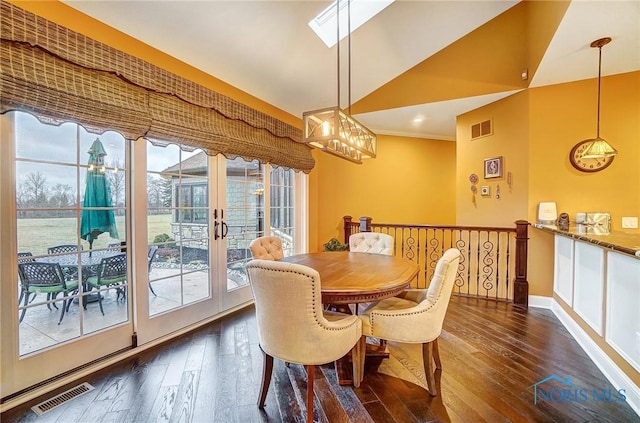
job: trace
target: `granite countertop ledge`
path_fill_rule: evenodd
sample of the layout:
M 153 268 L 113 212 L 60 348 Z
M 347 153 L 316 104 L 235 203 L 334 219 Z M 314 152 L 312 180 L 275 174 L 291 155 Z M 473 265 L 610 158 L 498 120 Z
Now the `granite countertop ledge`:
M 558 225 L 533 224 L 534 227 L 550 233 L 563 235 L 578 240 L 593 244 L 640 258 L 640 232 L 633 230 L 629 232 L 619 231 L 615 231 L 600 233 L 596 233 L 598 228 L 583 227 L 583 225 L 570 225 L 568 230 L 560 230 Z

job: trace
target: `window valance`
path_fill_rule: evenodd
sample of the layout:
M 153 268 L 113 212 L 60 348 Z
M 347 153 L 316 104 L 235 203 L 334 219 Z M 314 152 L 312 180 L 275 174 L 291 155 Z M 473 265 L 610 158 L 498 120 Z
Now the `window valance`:
M 48 119 L 77 122 L 91 132 L 118 131 L 129 139 L 146 138 L 180 143 L 200 148 L 210 154 L 221 153 L 229 157 L 242 157 L 249 160 L 255 159 L 278 166 L 309 172 L 315 164 L 309 147 L 301 141 L 302 130 L 158 67 L 35 15 L 7 2 L 1 1 L 1 22 L 0 113 L 16 110 L 23 110 Z

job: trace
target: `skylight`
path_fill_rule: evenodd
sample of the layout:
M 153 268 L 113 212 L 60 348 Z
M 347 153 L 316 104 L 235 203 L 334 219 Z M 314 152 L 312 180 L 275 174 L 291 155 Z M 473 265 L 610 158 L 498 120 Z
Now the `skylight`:
M 340 0 L 340 38 L 341 40 L 348 35 L 348 17 L 347 6 L 350 1 L 351 4 L 351 32 L 354 31 L 392 3 L 395 0 Z M 334 2 L 314 18 L 308 24 L 327 46 L 331 47 L 336 44 L 336 23 L 337 1 Z

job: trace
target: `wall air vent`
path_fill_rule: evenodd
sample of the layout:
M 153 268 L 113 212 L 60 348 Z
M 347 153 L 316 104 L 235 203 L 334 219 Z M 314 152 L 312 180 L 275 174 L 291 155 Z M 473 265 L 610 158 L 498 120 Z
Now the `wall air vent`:
M 492 120 L 487 120 L 482 122 L 475 124 L 471 126 L 471 140 L 478 138 L 484 137 L 492 134 Z

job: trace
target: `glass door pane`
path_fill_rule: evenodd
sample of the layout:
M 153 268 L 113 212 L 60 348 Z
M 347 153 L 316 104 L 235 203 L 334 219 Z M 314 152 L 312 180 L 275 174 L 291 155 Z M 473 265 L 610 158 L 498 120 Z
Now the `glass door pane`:
M 249 243 L 254 239 L 264 234 L 265 211 L 264 198 L 264 166 L 256 160 L 248 162 L 241 158 L 226 161 L 226 205 L 223 218 L 223 227 L 226 250 L 226 286 L 222 287 L 223 293 L 223 308 L 229 308 L 252 299 L 248 280 L 245 270 L 245 263 L 251 259 Z
M 282 240 L 283 248 L 284 257 L 294 255 L 295 249 L 295 173 L 292 169 L 287 170 L 280 168 L 272 168 L 270 172 L 270 214 L 271 234 L 278 237 Z
M 72 123 L 65 123 L 59 126 L 45 125 L 27 113 L 16 113 L 16 163 L 17 259 L 20 295 L 18 307 L 19 323 L 20 356 L 127 321 L 129 317 L 126 295 L 128 283 L 125 254 L 123 267 L 116 283 L 111 286 L 99 280 L 99 273 L 104 267 L 103 260 L 117 254 L 110 246 L 118 245 L 117 253 L 121 254 L 120 247 L 126 245 L 126 141 L 119 133 L 107 132 L 97 136 Z
M 211 293 L 209 255 L 209 205 L 208 196 L 209 186 L 208 157 L 202 150 L 186 151 L 173 144 L 166 146 L 156 146 L 149 142 L 147 146 L 147 190 L 148 202 L 147 215 L 149 287 L 148 291 L 149 307 L 149 315 L 153 316 L 210 297 Z

